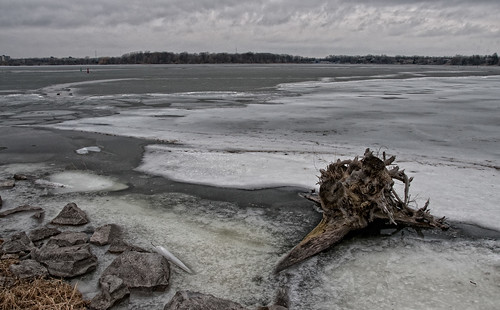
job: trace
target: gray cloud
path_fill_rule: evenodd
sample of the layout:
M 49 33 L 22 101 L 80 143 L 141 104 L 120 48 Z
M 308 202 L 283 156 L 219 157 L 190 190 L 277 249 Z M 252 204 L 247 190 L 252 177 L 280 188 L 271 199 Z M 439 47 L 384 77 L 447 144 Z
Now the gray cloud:
M 186 51 L 194 52 L 209 51 L 264 51 L 297 54 L 308 56 L 325 56 L 329 54 L 365 54 L 369 53 L 446 55 L 496 52 L 500 45 L 499 37 L 500 31 L 500 3 L 496 0 L 480 0 L 473 3 L 465 0 L 423 0 L 419 1 L 401 0 L 343 0 L 331 1 L 309 0 L 274 0 L 246 1 L 224 0 L 150 0 L 134 1 L 112 0 L 105 1 L 89 0 L 82 1 L 62 0 L 28 0 L 22 1 L 0 0 L 0 54 L 9 54 L 15 57 L 47 55 L 64 56 L 68 55 L 79 56 L 92 55 L 92 51 L 98 50 L 100 54 L 115 55 L 135 50 Z

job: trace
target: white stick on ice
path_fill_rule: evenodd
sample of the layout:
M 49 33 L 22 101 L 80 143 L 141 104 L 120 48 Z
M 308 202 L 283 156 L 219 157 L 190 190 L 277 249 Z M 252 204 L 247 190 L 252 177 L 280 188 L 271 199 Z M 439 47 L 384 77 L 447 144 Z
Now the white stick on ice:
M 173 263 L 188 273 L 192 273 L 190 269 L 185 265 L 176 257 L 165 248 L 161 246 L 154 246 L 156 252 L 161 255 L 165 257 L 165 258 Z
M 34 183 L 38 185 L 43 187 L 54 188 L 66 188 L 71 187 L 64 184 L 41 179 L 37 179 Z

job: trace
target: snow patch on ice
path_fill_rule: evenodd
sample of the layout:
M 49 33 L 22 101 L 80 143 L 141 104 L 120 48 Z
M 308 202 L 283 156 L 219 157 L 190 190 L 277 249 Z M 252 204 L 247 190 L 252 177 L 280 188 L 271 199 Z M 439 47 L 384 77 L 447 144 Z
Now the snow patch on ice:
M 313 188 L 317 180 L 315 168 L 311 164 L 311 160 L 302 154 L 279 152 L 272 153 L 268 152 L 263 153 L 248 151 L 219 151 L 186 149 L 159 145 L 151 145 L 146 148 L 147 152 L 144 156 L 143 163 L 136 169 L 139 171 L 164 176 L 171 179 L 183 182 L 218 186 L 225 187 L 251 189 L 266 187 L 293 186 L 308 188 Z
M 84 147 L 76 150 L 75 152 L 78 154 L 82 155 L 86 155 L 90 153 L 91 152 L 101 152 L 101 148 L 97 146 L 90 146 L 88 147 Z
M 53 174 L 49 177 L 49 181 L 39 185 L 45 185 L 52 189 L 53 193 L 89 192 L 102 191 L 119 191 L 128 188 L 127 185 L 116 181 L 110 178 L 83 171 L 67 171 Z

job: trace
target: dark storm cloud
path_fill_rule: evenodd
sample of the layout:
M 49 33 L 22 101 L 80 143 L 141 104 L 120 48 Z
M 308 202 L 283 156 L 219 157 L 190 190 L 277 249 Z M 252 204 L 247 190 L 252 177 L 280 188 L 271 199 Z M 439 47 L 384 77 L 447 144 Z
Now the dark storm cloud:
M 480 0 L 472 2 L 464 0 L 422 0 L 418 1 L 402 0 L 343 0 L 331 1 L 309 0 L 263 0 L 257 1 L 213 0 L 144 0 L 140 1 L 108 0 L 87 0 L 83 1 L 61 0 L 28 0 L 24 1 L 0 0 L 0 53 L 46 53 L 52 49 L 60 51 L 67 46 L 62 55 L 81 53 L 81 46 L 70 49 L 73 38 L 85 38 L 86 44 L 112 55 L 135 50 L 214 51 L 231 51 L 238 47 L 245 50 L 281 52 L 315 56 L 323 56 L 333 53 L 441 54 L 470 53 L 487 53 L 498 49 L 500 2 L 496 0 Z

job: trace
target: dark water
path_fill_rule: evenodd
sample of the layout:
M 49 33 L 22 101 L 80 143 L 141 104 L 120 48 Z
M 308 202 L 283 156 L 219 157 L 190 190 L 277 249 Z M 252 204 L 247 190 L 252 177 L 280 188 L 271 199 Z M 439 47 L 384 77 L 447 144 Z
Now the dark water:
M 425 76 L 476 75 L 492 74 L 499 73 L 496 69 L 487 70 L 472 67 L 394 66 L 356 66 L 313 64 L 309 65 L 141 65 L 119 66 L 89 66 L 90 74 L 85 73 L 87 67 L 73 66 L 10 67 L 0 67 L 0 93 L 12 93 L 33 92 L 52 85 L 60 84 L 85 82 L 101 80 L 110 80 L 105 87 L 90 84 L 82 86 L 81 94 L 90 95 L 105 95 L 129 93 L 141 94 L 148 93 L 167 93 L 205 91 L 256 91 L 271 88 L 281 83 L 285 83 L 316 80 L 324 78 L 336 78 L 343 77 L 359 79 L 372 77 L 376 75 L 394 75 L 393 78 L 409 77 L 421 74 Z

